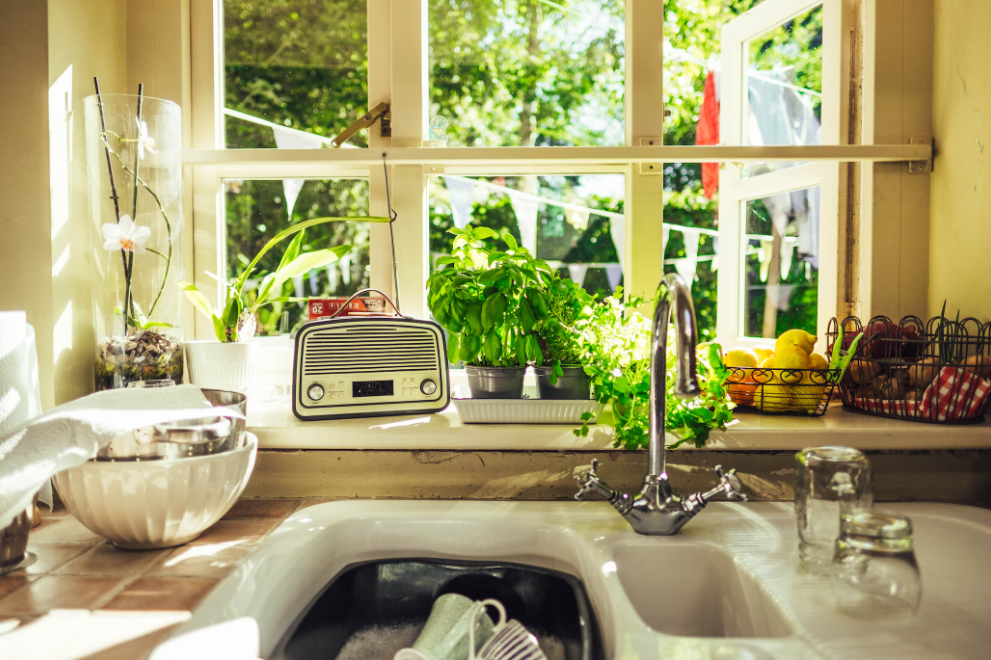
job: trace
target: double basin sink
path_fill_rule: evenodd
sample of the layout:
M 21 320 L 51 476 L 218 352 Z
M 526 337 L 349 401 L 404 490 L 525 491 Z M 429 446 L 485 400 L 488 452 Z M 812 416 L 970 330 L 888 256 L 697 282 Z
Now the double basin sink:
M 292 516 L 203 602 L 177 634 L 242 616 L 258 621 L 262 658 L 283 657 L 286 637 L 336 578 L 352 566 L 396 560 L 500 564 L 535 568 L 577 578 L 594 613 L 585 624 L 596 626 L 596 658 L 710 658 L 714 660 L 780 658 L 982 658 L 991 644 L 991 561 L 991 510 L 940 504 L 907 504 L 890 507 L 914 518 L 916 549 L 925 587 L 920 616 L 909 625 L 851 619 L 834 608 L 829 579 L 799 571 L 793 509 L 790 503 L 713 503 L 675 537 L 645 537 L 638 534 L 606 503 L 395 501 L 330 502 L 307 508 Z

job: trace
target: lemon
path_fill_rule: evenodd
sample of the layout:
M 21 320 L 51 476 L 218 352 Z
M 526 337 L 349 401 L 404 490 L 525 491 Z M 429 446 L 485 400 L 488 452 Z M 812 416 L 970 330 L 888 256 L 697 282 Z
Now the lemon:
M 765 347 L 754 347 L 754 352 L 757 356 L 759 361 L 762 362 L 767 359 L 773 357 L 774 353 L 773 349 Z
M 735 367 L 752 368 L 757 367 L 759 361 L 755 352 L 745 348 L 739 348 L 727 352 L 724 358 L 724 364 L 728 367 Z
M 796 346 L 802 349 L 807 356 L 813 352 L 817 337 L 801 329 L 793 329 L 785 332 L 776 340 L 775 347 L 775 355 L 778 355 L 782 349 L 791 346 Z
M 773 365 L 775 369 L 805 369 L 809 368 L 810 357 L 807 351 L 797 345 L 787 345 L 776 350 Z
M 762 360 L 759 364 L 759 368 L 764 369 L 769 369 L 774 367 L 774 358 L 773 353 L 772 355 Z
M 825 357 L 819 354 L 814 354 L 809 355 L 809 368 L 811 369 L 824 370 L 828 368 L 828 362 Z

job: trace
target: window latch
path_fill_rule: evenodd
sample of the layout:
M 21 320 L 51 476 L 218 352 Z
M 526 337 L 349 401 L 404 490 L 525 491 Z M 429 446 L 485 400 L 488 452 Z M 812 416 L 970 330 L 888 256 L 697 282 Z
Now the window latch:
M 351 138 L 356 133 L 360 130 L 372 126 L 376 121 L 381 119 L 381 137 L 391 137 L 391 111 L 390 106 L 387 102 L 382 102 L 370 110 L 331 141 L 332 147 L 339 148 Z

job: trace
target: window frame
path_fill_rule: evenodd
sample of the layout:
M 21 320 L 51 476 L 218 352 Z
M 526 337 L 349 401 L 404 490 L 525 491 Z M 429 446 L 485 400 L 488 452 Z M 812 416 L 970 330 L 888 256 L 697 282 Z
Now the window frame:
M 676 147 L 663 145 L 663 75 L 663 49 L 643 46 L 663 42 L 663 3 L 652 0 L 626 0 L 626 144 L 618 147 L 519 147 L 423 148 L 428 114 L 427 0 L 368 0 L 369 107 L 386 100 L 392 104 L 392 138 L 382 138 L 376 128 L 371 131 L 368 150 L 223 150 L 223 81 L 222 0 L 191 0 L 189 15 L 190 55 L 188 63 L 192 111 L 192 148 L 183 155 L 189 177 L 193 233 L 192 280 L 211 298 L 219 299 L 218 286 L 204 272 L 224 272 L 223 178 L 368 177 L 372 215 L 386 215 L 385 192 L 381 154 L 388 155 L 393 205 L 400 218 L 395 227 L 403 312 L 416 316 L 426 315 L 423 285 L 428 273 L 427 176 L 439 174 L 549 174 L 620 171 L 626 175 L 624 274 L 627 292 L 650 296 L 663 275 L 663 162 L 722 162 L 730 169 L 737 162 L 810 161 L 819 163 L 823 174 L 821 199 L 837 198 L 829 212 L 833 229 L 820 243 L 821 252 L 837 242 L 841 162 L 896 163 L 932 160 L 930 144 L 845 145 L 839 142 L 807 147 Z M 371 231 L 372 287 L 392 293 L 392 273 L 388 226 L 377 225 Z M 837 78 L 851 43 L 843 36 L 841 52 L 828 62 L 824 54 L 824 103 L 827 66 Z M 838 128 L 846 122 L 847 85 L 836 86 Z M 194 337 L 212 338 L 212 328 L 204 319 L 195 318 Z M 825 312 L 831 317 L 837 310 L 834 276 L 831 311 L 820 293 L 820 327 Z M 841 6 L 845 17 L 851 16 L 852 0 L 824 0 Z M 719 293 L 722 298 L 724 274 L 730 272 L 723 260 Z M 795 5 L 819 5 L 820 1 L 794 0 Z M 841 31 L 840 24 L 823 25 L 825 30 Z

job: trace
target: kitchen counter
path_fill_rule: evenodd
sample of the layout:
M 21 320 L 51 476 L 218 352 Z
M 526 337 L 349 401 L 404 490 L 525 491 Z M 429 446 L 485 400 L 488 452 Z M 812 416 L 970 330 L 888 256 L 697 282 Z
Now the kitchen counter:
M 189 618 L 190 612 L 285 519 L 299 508 L 327 500 L 241 500 L 218 522 L 197 539 L 185 545 L 162 550 L 132 551 L 118 549 L 80 524 L 59 502 L 53 513 L 42 507 L 42 522 L 31 531 L 28 550 L 38 557 L 29 567 L 0 577 L 0 660 L 15 660 L 61 658 L 87 658 L 105 660 L 134 660 L 145 657 L 181 623 Z M 26 649 L 5 639 L 5 634 L 23 627 L 17 637 L 34 630 Z

